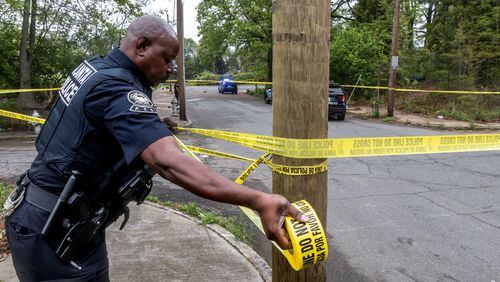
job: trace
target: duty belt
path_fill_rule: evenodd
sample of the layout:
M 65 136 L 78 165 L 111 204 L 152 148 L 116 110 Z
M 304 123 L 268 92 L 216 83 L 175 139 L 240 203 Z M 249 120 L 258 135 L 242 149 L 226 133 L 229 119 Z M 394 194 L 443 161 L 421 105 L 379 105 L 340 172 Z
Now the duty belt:
M 51 213 L 57 201 L 58 196 L 43 189 L 30 182 L 29 186 L 26 189 L 25 200 L 32 205 L 37 207 L 49 213 Z

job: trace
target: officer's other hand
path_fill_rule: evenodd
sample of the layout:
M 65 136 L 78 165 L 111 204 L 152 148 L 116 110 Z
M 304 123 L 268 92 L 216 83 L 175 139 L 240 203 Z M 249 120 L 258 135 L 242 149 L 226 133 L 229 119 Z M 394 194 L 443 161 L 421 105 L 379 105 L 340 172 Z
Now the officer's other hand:
M 163 121 L 171 132 L 175 133 L 177 130 L 177 124 L 174 120 L 169 117 L 163 117 L 162 121 Z
M 274 241 L 283 249 L 291 249 L 292 245 L 284 225 L 285 216 L 289 216 L 301 222 L 307 222 L 309 218 L 296 208 L 285 198 L 279 195 L 273 194 L 264 194 L 257 204 L 256 212 L 258 210 L 267 238 Z

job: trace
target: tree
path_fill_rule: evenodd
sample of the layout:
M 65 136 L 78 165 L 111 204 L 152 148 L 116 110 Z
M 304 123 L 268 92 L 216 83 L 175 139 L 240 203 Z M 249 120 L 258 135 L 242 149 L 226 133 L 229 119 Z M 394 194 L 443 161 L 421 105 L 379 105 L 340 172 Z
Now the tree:
M 203 0 L 198 7 L 198 12 L 197 19 L 200 25 L 200 60 L 202 65 L 210 67 L 210 70 L 220 72 L 223 65 L 221 59 L 228 58 L 227 53 L 229 46 L 232 46 L 240 64 L 242 70 L 254 72 L 257 78 L 266 79 L 270 80 L 272 76 L 272 4 L 271 0 L 224 0 L 220 1 L 212 0 Z
M 186 78 L 189 79 L 193 79 L 195 78 L 197 74 L 201 73 L 203 70 L 200 63 L 198 55 L 199 49 L 198 51 L 199 47 L 198 45 L 193 39 L 189 38 L 185 38 L 184 43 L 185 61 L 186 69 L 185 67 Z
M 356 2 L 356 3 L 352 12 L 357 23 L 368 23 L 381 22 L 389 30 L 391 29 L 392 15 L 393 0 L 360 0 Z
M 354 84 L 361 74 L 361 83 L 372 85 L 377 83 L 377 75 L 380 64 L 386 66 L 388 61 L 388 54 L 383 40 L 379 36 L 378 31 L 372 29 L 368 26 L 360 26 L 347 29 L 339 28 L 332 29 L 330 48 L 330 79 L 342 83 Z
M 229 45 L 229 37 L 233 31 L 233 24 L 234 16 L 232 8 L 232 1 L 225 0 L 221 1 L 215 0 L 202 0 L 197 9 L 197 20 L 200 26 L 199 33 L 201 36 L 199 58 L 202 66 L 212 72 L 219 73 L 221 72 L 221 60 Z
M 19 27 L 15 24 L 11 23 L 0 22 L 0 88 L 11 88 L 15 85 L 19 85 L 20 81 L 19 76 L 19 55 L 18 55 L 20 44 L 20 31 Z
M 20 88 L 31 88 L 32 83 L 31 82 L 33 54 L 35 50 L 36 24 L 37 0 L 24 0 L 22 19 L 21 42 L 19 59 L 20 65 L 19 71 L 20 75 Z M 17 102 L 20 107 L 31 109 L 35 109 L 39 106 L 32 93 L 28 92 L 19 94 Z
M 456 88 L 471 88 L 478 85 L 497 89 L 500 76 L 500 71 L 498 67 L 498 62 L 500 58 L 500 52 L 498 52 L 498 43 L 500 38 L 497 21 L 500 16 L 500 9 L 495 0 L 486 0 L 458 1 L 445 0 L 436 4 L 432 22 L 429 26 L 427 36 L 427 47 L 432 54 L 434 64 L 429 73 L 434 82 L 444 81 L 446 87 Z
M 126 27 L 131 20 L 141 15 L 144 7 L 148 4 L 149 0 L 132 1 L 128 0 L 84 0 L 78 1 L 56 0 L 0 0 L 0 38 L 3 39 L 0 45 L 8 47 L 0 49 L 0 61 L 7 63 L 0 68 L 6 71 L 2 73 L 0 82 L 3 87 L 12 88 L 19 84 L 22 88 L 55 86 L 60 84 L 61 77 L 66 77 L 74 67 L 85 58 L 97 55 L 105 55 L 112 47 L 117 47 Z M 40 100 L 45 99 L 44 95 L 29 93 L 19 95 L 18 106 L 22 108 L 32 108 L 40 106 Z M 16 67 L 15 75 L 12 70 Z M 16 46 L 12 48 L 14 42 Z

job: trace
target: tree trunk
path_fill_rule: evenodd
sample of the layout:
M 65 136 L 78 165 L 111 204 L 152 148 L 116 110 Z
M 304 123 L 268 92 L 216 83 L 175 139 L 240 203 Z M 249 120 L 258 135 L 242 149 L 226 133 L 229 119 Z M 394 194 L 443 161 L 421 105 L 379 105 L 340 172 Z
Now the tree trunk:
M 37 0 L 32 0 L 31 3 L 31 12 L 30 27 L 29 40 L 27 58 L 29 64 L 30 72 L 30 81 L 31 79 L 31 69 L 32 65 L 35 46 L 36 34 L 36 24 L 37 4 Z
M 433 1 L 430 1 L 428 5 L 426 16 L 426 23 L 428 26 L 431 22 L 432 23 L 434 9 L 434 5 Z
M 28 42 L 30 15 L 30 0 L 24 0 L 23 17 L 21 36 L 20 57 L 20 88 L 27 88 L 31 87 L 30 67 L 28 61 Z
M 37 0 L 24 0 L 22 29 L 21 36 L 20 61 L 20 88 L 31 88 L 31 79 L 33 56 L 36 34 L 36 22 Z M 17 104 L 19 108 L 28 109 L 34 109 L 39 108 L 40 105 L 35 98 L 34 94 L 31 92 L 27 92 L 23 93 L 20 93 L 18 97 Z
M 417 15 L 417 7 L 418 3 L 415 2 L 417 1 L 408 1 L 406 4 L 408 8 L 407 13 L 408 18 L 407 27 L 407 37 L 408 35 L 407 42 L 407 48 L 410 52 L 414 51 L 414 27 Z
M 425 16 L 426 20 L 426 33 L 424 39 L 424 46 L 427 47 L 428 43 L 427 36 L 428 38 L 429 30 L 429 25 L 432 23 L 434 11 L 434 5 L 433 1 L 429 1 L 427 9 L 427 12 Z

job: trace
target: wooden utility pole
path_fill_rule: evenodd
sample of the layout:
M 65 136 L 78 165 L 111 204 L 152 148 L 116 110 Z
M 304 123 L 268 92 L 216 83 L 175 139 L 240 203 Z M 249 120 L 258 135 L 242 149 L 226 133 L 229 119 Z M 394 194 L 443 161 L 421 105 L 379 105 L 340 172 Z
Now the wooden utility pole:
M 180 120 L 187 121 L 186 109 L 185 88 L 185 78 L 184 55 L 184 39 L 183 16 L 183 0 L 177 0 L 177 30 L 178 42 L 180 46 L 179 51 L 177 58 L 178 85 L 179 99 L 179 116 Z
M 329 49 L 330 25 L 330 1 L 318 0 L 310 0 L 306 6 L 302 1 L 288 0 L 273 0 L 273 135 L 277 137 L 296 138 L 327 138 L 328 128 Z M 273 192 L 283 195 L 293 202 L 302 199 L 307 200 L 315 209 L 326 230 L 327 190 L 327 171 L 316 175 L 298 176 L 289 176 L 273 173 Z M 308 268 L 297 272 L 292 269 L 282 254 L 273 247 L 272 281 L 325 281 L 325 270 L 323 265 Z M 295 159 L 273 155 L 273 162 L 277 164 L 290 165 L 315 165 L 321 163 L 325 159 Z
M 398 39 L 399 29 L 400 7 L 400 0 L 395 0 L 395 5 L 393 18 L 392 35 L 391 61 L 390 77 L 388 86 L 389 88 L 387 116 L 390 117 L 394 116 L 394 89 L 396 85 L 396 81 L 398 65 Z

